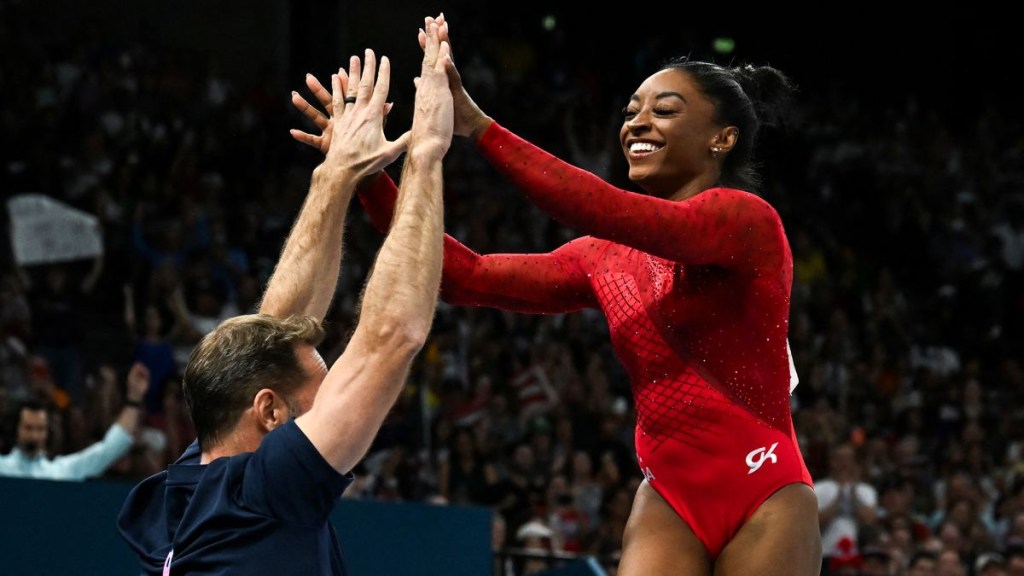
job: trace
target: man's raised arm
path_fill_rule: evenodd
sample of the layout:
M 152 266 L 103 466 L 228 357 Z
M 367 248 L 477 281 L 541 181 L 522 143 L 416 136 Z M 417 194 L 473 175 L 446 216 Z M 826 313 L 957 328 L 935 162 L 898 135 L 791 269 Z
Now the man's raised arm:
M 388 142 L 383 133 L 384 107 L 357 106 L 351 102 L 357 91 L 371 90 L 377 66 L 372 52 L 367 50 L 363 64 L 357 56 L 350 58 L 349 76 L 343 68 L 332 76 L 333 100 L 325 132 L 336 145 L 330 148 L 323 161 L 313 172 L 309 193 L 284 245 L 281 255 L 264 293 L 259 312 L 281 318 L 297 314 L 308 314 L 322 321 L 327 313 L 335 292 L 342 258 L 343 231 L 348 208 L 356 186 L 363 177 L 381 170 L 400 156 L 406 143 L 406 135 L 393 142 Z M 380 64 L 380 77 L 388 82 L 390 78 L 390 64 L 385 57 Z M 368 125 L 377 124 L 380 129 L 366 130 Z
M 428 38 L 421 73 L 416 82 L 415 109 L 393 223 L 378 254 L 364 291 L 358 324 L 345 351 L 331 369 L 320 388 L 310 411 L 297 419 L 297 423 L 314 445 L 338 471 L 347 472 L 364 456 L 385 417 L 404 385 L 414 358 L 422 348 L 430 331 L 435 312 L 440 281 L 443 243 L 442 160 L 450 145 L 453 126 L 453 105 L 444 69 L 450 48 L 440 42 L 437 24 L 429 21 L 426 33 Z M 384 105 L 383 96 L 375 91 L 369 105 L 378 110 Z M 356 106 L 372 96 L 360 89 Z

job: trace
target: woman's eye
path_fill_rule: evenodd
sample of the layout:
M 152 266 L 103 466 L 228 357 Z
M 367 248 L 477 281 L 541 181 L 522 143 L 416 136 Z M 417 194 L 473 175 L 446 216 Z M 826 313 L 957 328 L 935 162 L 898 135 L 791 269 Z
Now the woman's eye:
M 670 109 L 662 108 L 656 108 L 654 111 L 655 114 L 660 115 L 669 115 L 673 113 L 674 111 Z
M 627 118 L 631 118 L 637 114 L 637 110 L 631 109 L 627 107 L 622 110 L 622 115 Z

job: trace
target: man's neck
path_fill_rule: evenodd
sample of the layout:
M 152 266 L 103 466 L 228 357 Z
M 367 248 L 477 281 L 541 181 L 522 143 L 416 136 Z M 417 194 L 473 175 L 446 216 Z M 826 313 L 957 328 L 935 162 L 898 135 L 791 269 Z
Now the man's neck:
M 242 437 L 234 436 L 226 439 L 222 442 L 202 452 L 200 460 L 200 464 L 205 465 L 217 459 L 255 451 L 260 442 L 251 443 Z
M 200 464 L 205 465 L 217 459 L 224 457 L 229 457 L 237 454 L 241 452 L 232 450 L 225 445 L 221 445 L 202 452 L 200 460 Z

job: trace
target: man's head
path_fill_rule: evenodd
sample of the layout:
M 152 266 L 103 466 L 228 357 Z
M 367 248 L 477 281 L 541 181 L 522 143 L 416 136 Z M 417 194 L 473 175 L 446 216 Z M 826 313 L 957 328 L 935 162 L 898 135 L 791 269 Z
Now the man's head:
M 19 407 L 16 435 L 16 447 L 27 456 L 33 456 L 40 455 L 45 453 L 48 436 L 48 427 L 49 421 L 47 407 L 42 403 L 34 400 L 25 402 Z
M 839 480 L 848 481 L 855 478 L 858 470 L 857 453 L 856 447 L 852 443 L 844 442 L 835 447 L 829 457 L 829 473 L 832 478 Z
M 195 427 L 201 448 L 204 452 L 224 442 L 235 432 L 241 421 L 245 420 L 248 428 L 263 433 L 309 410 L 316 392 L 326 373 L 326 367 L 316 348 L 325 333 L 317 319 L 306 316 L 296 316 L 283 320 L 262 313 L 229 318 L 201 340 L 194 349 L 185 370 L 183 381 L 183 393 Z

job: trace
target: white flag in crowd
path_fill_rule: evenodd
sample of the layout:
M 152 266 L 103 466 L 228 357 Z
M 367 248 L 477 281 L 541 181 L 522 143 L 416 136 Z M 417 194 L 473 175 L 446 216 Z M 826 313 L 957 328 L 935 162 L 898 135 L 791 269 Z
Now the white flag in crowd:
M 22 266 L 96 258 L 103 253 L 102 236 L 98 219 L 93 215 L 70 206 L 43 194 L 26 193 L 14 196 L 8 200 L 11 229 L 11 241 L 15 259 Z

